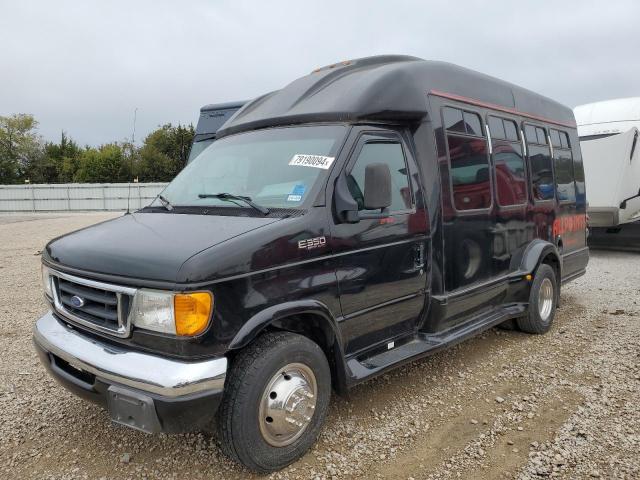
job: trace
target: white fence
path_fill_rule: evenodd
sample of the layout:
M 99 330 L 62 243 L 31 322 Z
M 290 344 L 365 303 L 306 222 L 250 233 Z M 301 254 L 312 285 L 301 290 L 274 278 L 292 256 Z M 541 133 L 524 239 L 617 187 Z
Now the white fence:
M 147 205 L 159 194 L 166 185 L 165 183 L 120 183 L 118 184 L 45 184 L 23 185 L 0 185 L 0 212 L 34 212 L 57 211 L 119 211 L 127 209 L 127 203 L 129 199 L 131 209 L 138 209 Z

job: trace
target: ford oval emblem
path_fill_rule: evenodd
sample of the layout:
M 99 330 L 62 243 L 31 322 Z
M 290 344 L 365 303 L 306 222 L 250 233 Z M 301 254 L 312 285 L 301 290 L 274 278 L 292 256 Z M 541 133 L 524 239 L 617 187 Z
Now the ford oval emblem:
M 70 303 L 76 308 L 80 308 L 84 306 L 85 305 L 85 301 L 82 297 L 75 295 L 70 298 Z

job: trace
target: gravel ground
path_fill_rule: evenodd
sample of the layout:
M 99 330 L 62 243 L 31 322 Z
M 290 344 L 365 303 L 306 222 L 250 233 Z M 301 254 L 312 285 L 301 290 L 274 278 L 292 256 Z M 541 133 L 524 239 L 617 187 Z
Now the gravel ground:
M 563 288 L 562 303 L 553 328 L 546 336 L 535 336 L 495 329 L 442 353 L 404 367 L 356 388 L 348 399 L 333 397 L 328 422 L 316 447 L 299 462 L 269 477 L 276 479 L 355 478 L 434 479 L 459 478 L 640 478 L 640 305 L 640 255 L 631 253 L 593 252 L 588 274 Z M 114 214 L 59 215 L 0 218 L 0 352 L 0 478 L 114 478 L 238 479 L 254 477 L 222 456 L 214 438 L 205 434 L 175 435 L 148 435 L 112 425 L 104 411 L 71 395 L 50 378 L 39 363 L 30 342 L 33 322 L 47 309 L 41 293 L 38 254 L 49 238 L 109 218 Z

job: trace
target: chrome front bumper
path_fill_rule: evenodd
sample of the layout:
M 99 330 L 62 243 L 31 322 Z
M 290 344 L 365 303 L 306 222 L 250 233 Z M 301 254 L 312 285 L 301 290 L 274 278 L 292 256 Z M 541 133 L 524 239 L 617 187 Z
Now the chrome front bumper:
M 87 372 L 102 382 L 127 387 L 145 393 L 172 399 L 223 390 L 227 367 L 227 358 L 221 357 L 193 362 L 187 362 L 129 350 L 93 339 L 59 321 L 50 311 L 49 312 L 36 322 L 33 337 L 38 348 L 61 359 L 79 372 Z

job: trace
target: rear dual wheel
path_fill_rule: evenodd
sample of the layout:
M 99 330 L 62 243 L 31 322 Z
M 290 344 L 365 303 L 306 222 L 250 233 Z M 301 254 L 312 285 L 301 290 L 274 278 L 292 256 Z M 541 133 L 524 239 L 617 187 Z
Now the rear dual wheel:
M 298 459 L 315 443 L 325 420 L 331 392 L 331 376 L 327 359 L 318 345 L 304 336 L 286 332 L 265 334 L 240 353 L 233 361 L 219 412 L 218 425 L 222 449 L 232 459 L 259 473 L 266 473 L 281 469 Z

